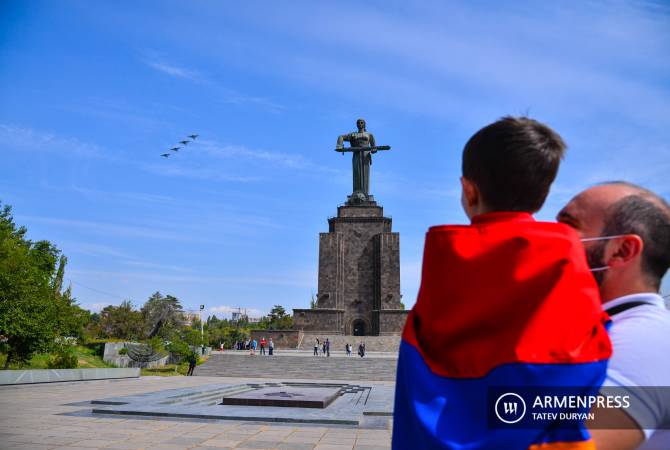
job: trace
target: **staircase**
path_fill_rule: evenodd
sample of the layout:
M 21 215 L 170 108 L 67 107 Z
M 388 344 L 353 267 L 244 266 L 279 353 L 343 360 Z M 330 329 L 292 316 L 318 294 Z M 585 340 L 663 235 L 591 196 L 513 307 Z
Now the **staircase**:
M 328 357 L 320 356 L 311 356 L 305 352 L 298 354 L 279 354 L 271 356 L 249 356 L 247 352 L 235 352 L 213 353 L 206 362 L 195 368 L 194 376 L 211 376 L 253 378 L 268 378 L 278 380 L 300 379 L 315 381 L 325 380 L 370 381 L 395 381 L 397 358 L 378 356 L 361 358 L 355 354 L 349 358 L 341 355 Z

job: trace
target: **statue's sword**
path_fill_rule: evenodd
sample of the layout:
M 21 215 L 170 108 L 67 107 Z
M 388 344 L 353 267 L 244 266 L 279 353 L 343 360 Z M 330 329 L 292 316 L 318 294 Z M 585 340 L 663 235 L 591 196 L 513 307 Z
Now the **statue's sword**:
M 378 151 L 389 150 L 392 148 L 389 146 L 374 146 L 372 147 L 344 147 L 340 149 L 335 148 L 335 151 L 340 152 L 343 154 L 345 152 L 368 151 Z

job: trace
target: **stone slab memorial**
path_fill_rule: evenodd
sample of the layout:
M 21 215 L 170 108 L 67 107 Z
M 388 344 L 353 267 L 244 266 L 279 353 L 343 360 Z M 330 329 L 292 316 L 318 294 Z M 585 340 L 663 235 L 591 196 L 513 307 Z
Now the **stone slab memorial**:
M 222 405 L 262 406 L 283 407 L 314 408 L 325 408 L 337 398 L 340 394 L 340 389 L 335 387 L 313 387 L 308 389 L 293 387 L 264 387 L 266 388 L 255 389 L 223 397 Z
M 373 135 L 366 130 L 366 122 L 361 118 L 357 122 L 358 131 L 342 135 L 338 139 L 335 150 L 343 153 L 352 152 L 353 191 L 344 205 L 337 207 L 337 216 L 328 219 L 328 231 L 319 235 L 319 255 L 318 290 L 315 309 L 294 309 L 294 328 L 307 333 L 333 334 L 363 336 L 396 335 L 401 334 L 408 312 L 402 308 L 400 289 L 400 241 L 398 232 L 392 232 L 392 219 L 384 214 L 383 209 L 369 192 L 371 156 L 379 151 L 391 150 L 389 146 L 377 146 Z M 345 147 L 343 142 L 350 142 L 351 147 Z
M 345 425 L 363 428 L 387 428 L 387 418 L 392 416 L 394 389 L 392 385 L 339 383 L 331 382 L 314 383 L 295 381 L 237 384 L 210 384 L 191 388 L 171 389 L 126 396 L 97 399 L 71 406 L 91 406 L 92 415 L 153 417 L 264 422 Z M 254 399 L 264 397 L 287 400 L 286 393 L 295 400 L 292 404 L 255 404 Z M 247 402 L 230 403 L 230 399 L 246 399 Z M 314 407 L 317 402 L 325 403 L 322 407 Z

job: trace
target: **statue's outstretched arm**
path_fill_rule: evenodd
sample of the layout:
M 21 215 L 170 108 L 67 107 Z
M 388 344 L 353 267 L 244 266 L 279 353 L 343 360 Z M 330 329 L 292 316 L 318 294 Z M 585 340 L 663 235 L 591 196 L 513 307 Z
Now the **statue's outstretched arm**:
M 344 147 L 343 146 L 344 141 L 350 141 L 350 135 L 348 134 L 344 134 L 346 135 L 340 135 L 337 140 L 336 149 L 340 149 Z

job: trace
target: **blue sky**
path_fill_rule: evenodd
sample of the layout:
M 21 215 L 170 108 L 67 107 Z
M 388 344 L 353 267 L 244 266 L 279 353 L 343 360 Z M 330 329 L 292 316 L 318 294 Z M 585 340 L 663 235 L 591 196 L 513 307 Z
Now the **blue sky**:
M 371 190 L 401 236 L 401 288 L 406 306 L 412 306 L 418 289 L 424 233 L 431 224 L 466 222 L 459 203 L 460 154 L 465 141 L 480 127 L 504 115 L 528 114 L 559 130 L 570 148 L 539 219 L 552 219 L 561 206 L 580 190 L 598 181 L 621 179 L 637 182 L 670 199 L 670 6 L 661 2 L 518 2 L 504 6 L 491 1 L 247 2 L 162 2 L 5 1 L 0 4 L 0 200 L 13 206 L 17 222 L 28 227 L 30 238 L 52 240 L 70 258 L 67 273 L 80 304 L 93 310 L 128 299 L 140 306 L 154 290 L 176 295 L 188 309 L 203 303 L 220 317 L 239 305 L 259 316 L 276 304 L 305 308 L 317 286 L 318 233 L 327 231 L 327 220 L 351 191 L 350 159 L 333 152 L 337 135 L 354 130 L 356 117 L 365 117 L 379 144 L 394 147 L 373 160 Z M 167 161 L 159 155 L 193 131 L 201 137 Z M 667 276 L 663 292 L 670 293 Z

